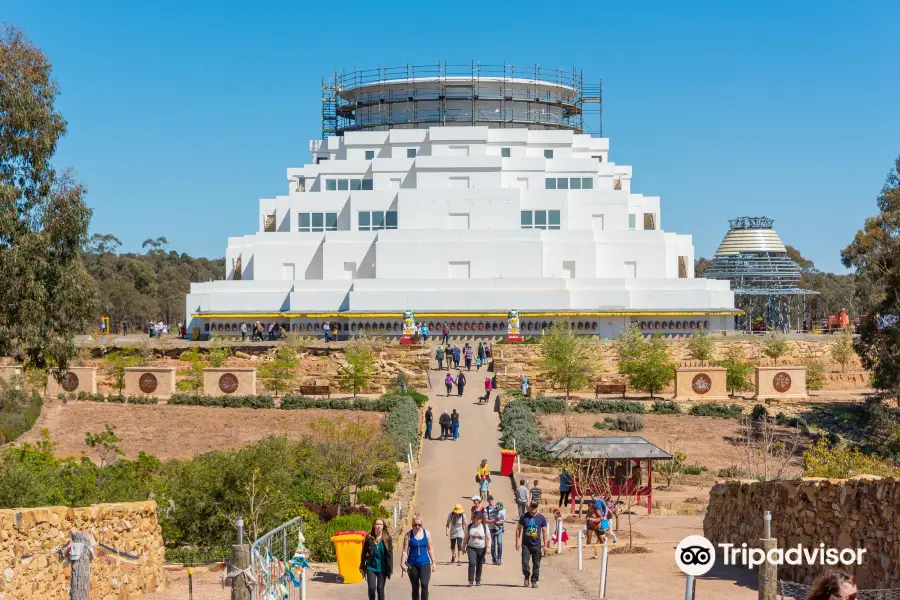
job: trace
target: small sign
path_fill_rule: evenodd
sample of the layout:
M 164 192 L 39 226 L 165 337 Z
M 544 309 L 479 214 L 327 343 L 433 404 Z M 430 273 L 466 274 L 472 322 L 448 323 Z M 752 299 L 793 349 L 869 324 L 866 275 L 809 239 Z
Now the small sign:
M 191 333 L 191 339 L 194 341 L 199 341 L 200 337 L 200 328 L 192 328 Z

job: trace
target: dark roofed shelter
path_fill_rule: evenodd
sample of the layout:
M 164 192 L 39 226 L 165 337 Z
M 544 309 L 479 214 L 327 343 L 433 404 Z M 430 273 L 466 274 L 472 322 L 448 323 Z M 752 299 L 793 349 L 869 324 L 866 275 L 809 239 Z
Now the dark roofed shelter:
M 610 494 L 614 496 L 634 496 L 639 503 L 641 496 L 647 496 L 648 515 L 652 513 L 652 461 L 669 460 L 673 458 L 669 453 L 639 436 L 581 436 L 579 437 L 564 437 L 547 446 L 546 450 L 555 458 L 569 458 L 581 462 L 603 461 L 604 465 L 613 464 L 612 476 L 606 478 Z M 605 490 L 599 489 L 590 489 L 582 490 L 576 480 L 572 497 L 572 513 L 575 508 L 576 498 L 583 498 L 584 492 L 602 496 Z M 647 484 L 642 486 L 641 471 L 641 463 L 646 460 Z M 603 473 L 608 473 L 610 469 L 604 468 Z

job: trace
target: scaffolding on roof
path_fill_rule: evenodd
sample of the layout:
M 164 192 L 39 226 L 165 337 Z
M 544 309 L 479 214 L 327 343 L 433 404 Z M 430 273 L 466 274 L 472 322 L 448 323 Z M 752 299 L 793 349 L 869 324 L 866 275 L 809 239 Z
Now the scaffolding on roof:
M 602 82 L 585 85 L 581 72 L 576 69 L 549 69 L 539 66 L 489 65 L 473 62 L 467 65 L 455 65 L 444 62 L 427 65 L 408 65 L 337 72 L 331 77 L 322 79 L 322 139 L 335 135 L 341 136 L 348 131 L 368 131 L 453 125 L 486 126 L 496 128 L 560 129 L 602 135 Z M 584 121 L 585 111 L 596 119 L 596 129 Z

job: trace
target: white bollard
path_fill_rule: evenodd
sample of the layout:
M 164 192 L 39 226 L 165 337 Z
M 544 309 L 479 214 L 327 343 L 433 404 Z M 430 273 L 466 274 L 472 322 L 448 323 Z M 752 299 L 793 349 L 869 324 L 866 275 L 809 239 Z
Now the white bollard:
M 301 571 L 301 585 L 300 600 L 306 600 L 306 594 L 307 582 L 306 573 L 307 569 L 303 568 Z
M 518 453 L 516 455 L 517 470 L 517 474 L 521 474 L 521 468 L 520 459 Z M 516 442 L 514 438 L 513 441 L 513 450 L 516 451 Z
M 558 517 L 556 521 L 557 542 L 557 546 L 556 553 L 561 555 L 562 551 L 562 540 L 563 522 L 561 517 Z
M 583 570 L 583 540 L 585 535 L 585 531 L 583 528 L 578 535 L 578 543 L 577 547 L 578 551 L 578 570 L 581 571 Z
M 393 527 L 395 528 L 397 527 L 398 519 L 398 511 L 396 503 L 393 507 Z
M 398 514 L 400 519 L 402 520 L 403 516 L 402 505 L 402 503 L 399 499 L 397 503 L 398 507 Z
M 605 598 L 607 579 L 608 550 L 606 544 L 604 543 L 602 547 L 601 562 L 600 589 L 600 598 Z
M 409 443 L 409 455 L 411 456 L 413 455 L 413 451 L 411 443 Z
M 409 454 L 407 455 L 408 461 L 408 471 L 411 475 L 412 471 L 412 462 L 411 455 Z

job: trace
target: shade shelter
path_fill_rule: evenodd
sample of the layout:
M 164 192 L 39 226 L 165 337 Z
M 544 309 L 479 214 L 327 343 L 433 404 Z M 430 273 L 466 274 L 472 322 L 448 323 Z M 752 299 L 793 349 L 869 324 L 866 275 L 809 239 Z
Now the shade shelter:
M 578 437 L 565 437 L 547 446 L 546 450 L 556 459 L 574 459 L 582 470 L 600 469 L 600 476 L 607 484 L 611 496 L 633 496 L 638 502 L 642 496 L 647 498 L 648 514 L 652 514 L 652 461 L 669 460 L 673 458 L 669 453 L 639 436 L 580 436 Z M 582 498 L 585 493 L 592 493 L 602 497 L 606 490 L 595 484 L 584 483 L 581 477 L 575 477 L 573 483 L 572 508 L 574 512 L 576 498 Z M 647 476 L 645 485 L 642 476 L 645 467 Z M 597 478 L 586 477 L 592 482 Z

